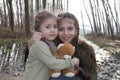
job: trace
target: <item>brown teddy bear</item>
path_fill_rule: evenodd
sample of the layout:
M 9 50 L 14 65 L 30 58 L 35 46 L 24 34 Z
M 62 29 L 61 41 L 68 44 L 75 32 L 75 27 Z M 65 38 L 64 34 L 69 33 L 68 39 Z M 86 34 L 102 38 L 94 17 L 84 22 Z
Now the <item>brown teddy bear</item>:
M 71 58 L 75 51 L 75 47 L 73 46 L 69 43 L 66 43 L 58 45 L 57 50 L 57 58 L 63 59 L 70 58 Z M 68 77 L 71 77 L 75 75 L 75 73 L 74 69 L 65 69 L 67 70 L 62 70 L 63 74 Z M 50 70 L 50 73 L 51 77 L 55 77 L 55 78 L 60 76 L 61 75 L 61 71 L 59 70 Z

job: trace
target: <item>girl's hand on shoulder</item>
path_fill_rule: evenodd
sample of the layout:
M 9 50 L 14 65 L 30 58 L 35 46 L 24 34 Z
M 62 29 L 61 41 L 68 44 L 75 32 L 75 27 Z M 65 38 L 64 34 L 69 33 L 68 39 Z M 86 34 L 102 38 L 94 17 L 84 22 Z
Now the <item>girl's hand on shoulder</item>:
M 42 39 L 42 33 L 40 32 L 35 32 L 31 38 L 32 41 L 34 42 L 38 41 Z
M 42 39 L 42 33 L 40 32 L 37 32 L 33 33 L 33 34 L 31 38 L 28 42 L 28 47 L 30 47 L 33 43 Z

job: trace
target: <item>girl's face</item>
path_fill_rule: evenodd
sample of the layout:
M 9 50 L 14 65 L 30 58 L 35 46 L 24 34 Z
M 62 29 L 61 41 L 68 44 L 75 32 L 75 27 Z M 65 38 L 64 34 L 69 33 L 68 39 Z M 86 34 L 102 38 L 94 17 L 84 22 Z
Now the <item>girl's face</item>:
M 62 19 L 62 20 L 59 24 L 59 28 L 58 33 L 60 40 L 64 42 L 71 42 L 72 40 L 75 36 L 76 28 L 75 30 L 74 21 L 71 19 L 66 18 Z
M 40 27 L 40 30 L 42 34 L 42 37 L 47 40 L 54 40 L 57 36 L 58 32 L 57 21 L 55 18 L 51 17 L 52 18 L 49 18 L 44 21 L 43 22 Z

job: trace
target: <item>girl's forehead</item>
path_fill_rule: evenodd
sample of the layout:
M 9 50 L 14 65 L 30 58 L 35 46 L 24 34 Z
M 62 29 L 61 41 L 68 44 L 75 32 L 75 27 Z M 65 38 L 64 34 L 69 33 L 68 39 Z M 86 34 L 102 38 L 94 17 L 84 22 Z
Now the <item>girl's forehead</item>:
M 50 22 L 54 20 L 55 21 L 57 22 L 57 18 L 53 17 L 48 17 L 50 18 L 46 18 L 42 20 L 43 24 L 45 22 L 49 22 L 50 20 Z
M 48 20 L 52 19 L 57 20 L 57 18 L 53 16 L 49 17 L 48 17 L 43 20 Z
M 74 20 L 73 19 L 65 18 L 60 21 L 62 24 L 66 23 L 70 24 L 74 24 Z

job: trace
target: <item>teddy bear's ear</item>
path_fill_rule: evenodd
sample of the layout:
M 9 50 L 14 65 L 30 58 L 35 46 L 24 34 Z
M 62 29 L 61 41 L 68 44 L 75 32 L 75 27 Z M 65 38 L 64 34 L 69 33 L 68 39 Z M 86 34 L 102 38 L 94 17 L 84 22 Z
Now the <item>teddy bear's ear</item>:
M 65 45 L 61 43 L 61 44 L 58 45 L 57 49 L 58 49 L 62 46 L 63 46 Z

